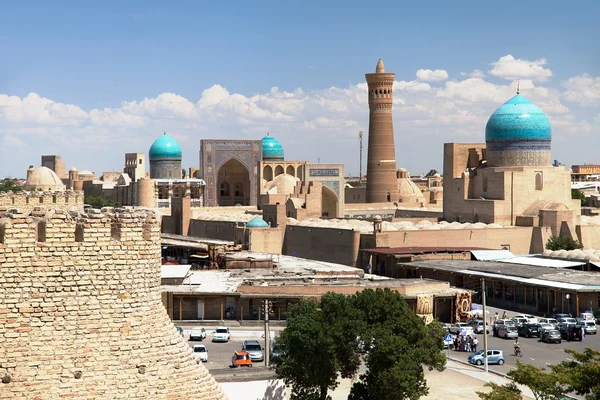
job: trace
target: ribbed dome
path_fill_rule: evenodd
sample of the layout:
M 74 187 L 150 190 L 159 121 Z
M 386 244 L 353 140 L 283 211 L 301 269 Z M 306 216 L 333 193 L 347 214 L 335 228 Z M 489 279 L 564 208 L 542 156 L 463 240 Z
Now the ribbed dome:
M 492 115 L 488 121 L 486 127 L 486 142 L 540 141 L 551 141 L 551 130 L 550 123 L 545 113 L 536 105 L 519 94 L 517 94 L 497 109 Z
M 262 138 L 262 153 L 263 161 L 280 161 L 284 160 L 284 151 L 282 145 L 275 139 L 268 134 Z
M 164 133 L 161 137 L 156 140 L 151 146 L 149 152 L 149 160 L 158 159 L 181 159 L 182 155 L 182 151 L 180 146 L 175 139 Z
M 24 186 L 25 190 L 34 190 L 38 189 L 43 190 L 65 190 L 65 186 L 62 181 L 57 175 L 54 171 L 46 167 L 42 166 L 29 174 Z
M 269 226 L 261 217 L 257 216 L 255 216 L 255 217 L 248 222 L 247 221 L 246 227 L 249 228 L 268 228 Z

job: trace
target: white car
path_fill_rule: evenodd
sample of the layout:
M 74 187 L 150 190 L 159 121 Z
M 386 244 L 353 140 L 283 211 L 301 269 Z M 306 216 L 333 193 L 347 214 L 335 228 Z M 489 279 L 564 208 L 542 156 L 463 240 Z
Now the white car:
M 558 329 L 558 324 L 559 324 L 557 320 L 552 318 L 541 318 L 540 320 L 539 318 L 539 323 L 543 325 L 544 324 L 549 324 L 555 327 L 554 328 L 554 329 Z
M 458 334 L 462 331 L 467 331 L 467 333 L 473 333 L 473 328 L 468 324 L 464 322 L 459 322 L 452 324 L 449 328 L 449 332 L 451 333 Z
M 585 333 L 588 334 L 597 334 L 597 328 L 595 322 L 592 320 L 586 320 L 586 321 L 582 323 L 584 325 Z
M 191 341 L 196 340 L 200 340 L 200 341 L 206 338 L 206 332 L 204 328 L 195 328 L 191 330 L 189 340 Z
M 205 345 L 194 345 L 193 348 L 194 357 L 195 357 L 197 361 L 202 362 L 207 362 L 208 360 L 208 353 L 206 348 Z
M 225 327 L 218 327 L 213 334 L 212 341 L 215 342 L 228 342 L 230 339 L 230 333 L 229 328 Z
M 517 315 L 513 317 L 513 319 L 518 318 L 522 318 L 526 319 L 528 323 L 538 323 L 538 321 L 537 317 L 534 316 L 529 314 L 523 314 L 521 315 Z
M 578 322 L 595 321 L 595 318 L 593 313 L 587 312 L 583 312 L 585 313 L 579 313 L 577 317 L 577 320 Z
M 540 333 L 545 330 L 554 330 L 556 329 L 553 324 L 547 323 L 540 323 L 540 327 L 539 329 Z

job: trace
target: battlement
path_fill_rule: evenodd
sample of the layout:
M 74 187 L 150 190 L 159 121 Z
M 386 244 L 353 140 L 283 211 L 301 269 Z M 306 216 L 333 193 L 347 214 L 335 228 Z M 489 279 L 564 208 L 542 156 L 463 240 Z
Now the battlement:
M 10 192 L 6 192 L 0 193 L 0 212 L 13 208 L 17 208 L 24 212 L 28 212 L 37 206 L 42 206 L 68 210 L 72 209 L 83 210 L 84 200 L 84 195 L 83 191 L 65 190 L 67 191 L 40 191 L 20 192 L 16 193 Z
M 222 400 L 224 394 L 205 368 L 195 360 L 191 349 L 173 326 L 162 303 L 160 289 L 161 259 L 160 218 L 153 210 L 137 208 L 118 208 L 90 209 L 85 212 L 69 211 L 60 208 L 49 210 L 38 204 L 29 212 L 10 207 L 0 215 L 0 376 L 0 400 L 24 398 L 56 399 L 73 397 L 111 399 L 193 399 Z

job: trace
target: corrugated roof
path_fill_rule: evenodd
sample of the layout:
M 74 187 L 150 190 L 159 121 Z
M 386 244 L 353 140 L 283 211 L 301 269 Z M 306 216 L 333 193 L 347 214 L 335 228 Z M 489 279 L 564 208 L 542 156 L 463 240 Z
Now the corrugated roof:
M 178 278 L 182 279 L 186 277 L 192 265 L 161 265 L 161 279 Z
M 482 261 L 495 261 L 512 258 L 517 257 L 508 250 L 472 250 L 471 253 L 477 260 Z
M 570 268 L 580 266 L 585 264 L 585 262 L 581 262 L 567 261 L 556 259 L 547 258 L 531 257 L 513 257 L 515 258 L 499 259 L 495 261 L 506 263 L 535 266 L 555 268 Z
M 364 249 L 363 251 L 371 253 L 380 254 L 412 254 L 435 253 L 449 253 L 464 252 L 471 251 L 479 248 L 469 247 L 377 247 L 379 248 Z M 481 250 L 485 250 L 482 247 Z
M 584 285 L 573 284 L 555 281 L 538 279 L 534 278 L 527 278 L 508 276 L 500 274 L 481 272 L 482 271 L 465 270 L 457 271 L 457 272 L 471 275 L 478 276 L 503 279 L 523 283 L 527 283 L 532 285 L 547 286 L 551 286 L 555 288 L 565 289 L 572 290 L 576 290 L 584 288 Z

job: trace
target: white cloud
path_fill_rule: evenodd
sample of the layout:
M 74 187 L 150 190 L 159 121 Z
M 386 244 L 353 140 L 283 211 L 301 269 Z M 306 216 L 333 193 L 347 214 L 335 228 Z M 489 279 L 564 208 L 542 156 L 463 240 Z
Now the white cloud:
M 532 61 L 521 59 L 516 59 L 510 54 L 499 58 L 501 59 L 490 64 L 494 67 L 488 72 L 492 75 L 509 80 L 524 79 L 530 79 L 540 81 L 545 81 L 552 76 L 552 70 L 542 67 L 548 63 L 544 58 L 538 60 Z
M 448 74 L 446 70 L 442 70 L 436 69 L 437 70 L 425 69 L 419 69 L 416 73 L 417 79 L 423 81 L 429 81 L 436 82 L 443 81 L 448 79 Z
M 368 99 L 366 82 L 354 85 L 319 89 L 286 91 L 276 87 L 251 95 L 245 95 L 216 84 L 204 90 L 198 98 L 187 98 L 174 93 L 163 93 L 153 98 L 122 102 L 119 107 L 85 110 L 76 105 L 59 103 L 34 93 L 23 97 L 0 95 L 0 149 L 20 149 L 4 152 L 0 160 L 0 172 L 22 175 L 29 164 L 39 165 L 40 154 L 60 154 L 69 166 L 97 171 L 122 169 L 124 152 L 146 151 L 151 143 L 165 130 L 180 140 L 184 153 L 184 167 L 198 165 L 199 139 L 259 139 L 268 131 L 283 143 L 288 159 L 346 163 L 348 173 L 357 173 L 357 135 L 360 130 L 368 131 Z M 516 80 L 498 84 L 486 80 L 481 71 L 475 69 L 461 78 L 431 84 L 422 80 L 398 80 L 393 84 L 394 108 L 393 116 L 399 165 L 417 172 L 441 168 L 442 143 L 456 141 L 483 142 L 486 120 L 495 109 L 516 94 Z M 566 163 L 570 156 L 576 162 L 579 147 L 573 137 L 585 134 L 588 148 L 600 147 L 600 117 L 596 109 L 579 107 L 597 101 L 592 90 L 598 79 L 583 75 L 563 82 L 564 93 L 555 87 L 541 83 L 538 78 L 520 76 L 521 94 L 538 104 L 550 116 L 555 140 L 561 142 L 561 146 L 555 146 L 556 157 Z M 19 153 L 23 142 L 28 152 Z M 567 107 L 563 100 L 571 101 Z
M 568 101 L 576 102 L 585 106 L 589 106 L 600 105 L 600 76 L 596 77 L 592 77 L 587 74 L 572 77 L 561 83 L 568 90 L 563 93 L 563 98 Z
M 474 70 L 468 73 L 466 72 L 461 72 L 460 75 L 463 76 L 473 78 L 482 79 L 486 76 L 484 72 L 482 70 L 478 69 L 474 69 Z

